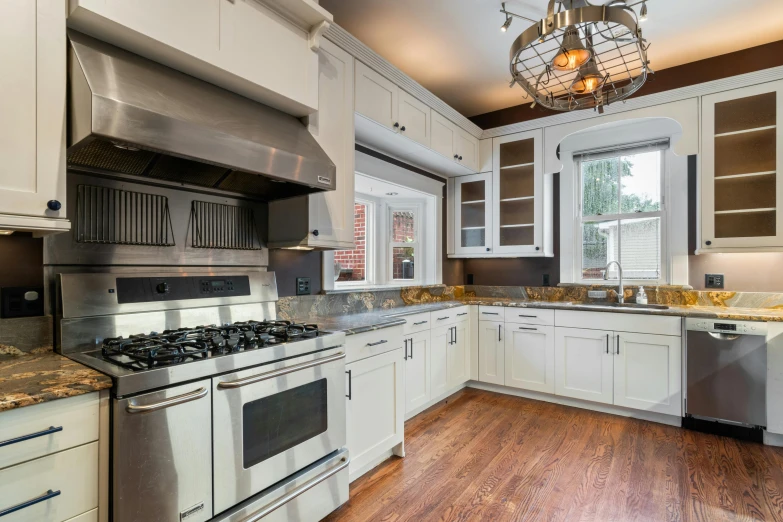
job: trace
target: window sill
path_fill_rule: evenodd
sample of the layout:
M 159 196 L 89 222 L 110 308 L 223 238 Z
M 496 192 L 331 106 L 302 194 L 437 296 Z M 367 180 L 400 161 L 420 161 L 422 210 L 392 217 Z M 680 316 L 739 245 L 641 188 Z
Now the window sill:
M 362 292 L 369 292 L 387 290 L 402 290 L 406 288 L 416 287 L 419 288 L 445 288 L 446 285 L 440 284 L 422 284 L 417 282 L 413 282 L 409 284 L 392 283 L 394 284 L 377 285 L 359 284 L 353 285 L 347 284 L 338 286 L 333 289 L 322 290 L 322 293 L 327 294 L 343 293 Z

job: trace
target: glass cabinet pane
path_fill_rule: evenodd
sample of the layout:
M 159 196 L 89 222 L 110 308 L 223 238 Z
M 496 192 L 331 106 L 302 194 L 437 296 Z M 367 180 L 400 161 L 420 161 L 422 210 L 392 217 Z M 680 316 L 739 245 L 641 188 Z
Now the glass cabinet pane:
M 776 236 L 777 151 L 776 92 L 768 93 L 715 103 L 714 151 L 714 184 L 715 238 L 759 237 Z
M 484 180 L 462 183 L 460 187 L 460 195 L 461 207 L 459 211 L 461 214 L 461 226 L 460 243 L 462 247 L 480 247 L 485 246 L 486 242 L 485 238 L 486 214 L 486 184 Z
M 498 240 L 500 246 L 528 246 L 534 244 L 535 192 L 534 139 L 528 139 L 501 144 L 499 150 L 500 158 L 498 208 L 499 223 Z

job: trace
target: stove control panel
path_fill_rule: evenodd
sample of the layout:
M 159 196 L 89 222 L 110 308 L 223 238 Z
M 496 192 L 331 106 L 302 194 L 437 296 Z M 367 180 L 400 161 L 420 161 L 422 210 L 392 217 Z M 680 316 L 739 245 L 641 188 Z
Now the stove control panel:
M 118 303 L 132 303 L 214 298 L 219 297 L 246 296 L 250 295 L 250 284 L 248 276 L 220 276 L 198 277 L 186 276 L 176 277 L 118 277 L 116 281 Z

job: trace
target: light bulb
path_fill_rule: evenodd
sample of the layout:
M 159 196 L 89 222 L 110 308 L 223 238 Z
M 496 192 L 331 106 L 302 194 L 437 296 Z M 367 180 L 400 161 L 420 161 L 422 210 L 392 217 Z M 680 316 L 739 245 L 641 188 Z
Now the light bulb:
M 589 61 L 593 54 L 583 44 L 576 26 L 572 25 L 567 27 L 564 33 L 561 47 L 551 63 L 553 69 L 559 71 L 572 71 L 577 69 Z
M 643 2 L 640 11 L 639 18 L 639 22 L 643 22 L 647 21 L 648 17 L 648 12 L 646 4 L 646 2 Z
M 512 17 L 507 15 L 506 19 L 504 23 L 501 27 L 500 29 L 502 32 L 506 32 L 511 24 L 512 20 Z

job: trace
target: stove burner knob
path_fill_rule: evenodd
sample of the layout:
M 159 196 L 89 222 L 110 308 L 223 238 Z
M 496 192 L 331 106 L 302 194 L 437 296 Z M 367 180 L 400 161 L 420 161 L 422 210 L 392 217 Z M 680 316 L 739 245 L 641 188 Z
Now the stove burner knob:
M 161 282 L 163 283 L 159 283 L 156 287 L 156 291 L 161 294 L 167 293 L 169 291 L 169 287 L 167 283 L 165 282 Z

